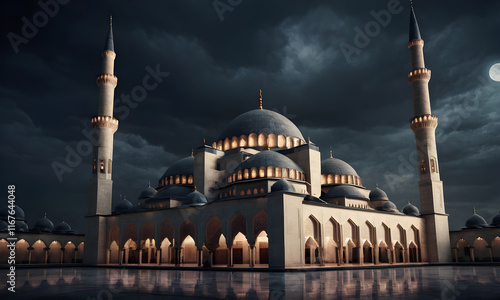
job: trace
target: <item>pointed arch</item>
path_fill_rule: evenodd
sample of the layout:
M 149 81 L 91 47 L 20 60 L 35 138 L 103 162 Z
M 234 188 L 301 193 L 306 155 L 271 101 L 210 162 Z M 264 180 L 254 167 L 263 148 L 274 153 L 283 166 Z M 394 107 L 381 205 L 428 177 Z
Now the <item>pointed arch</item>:
M 110 230 L 109 233 L 108 248 L 114 242 L 117 244 L 119 244 L 120 230 L 118 226 L 119 225 L 113 225 Z
M 207 249 L 211 251 L 215 251 L 219 246 L 219 242 L 221 234 L 222 234 L 222 223 L 219 217 L 215 215 L 214 214 L 207 222 L 205 228 L 206 228 L 205 239 L 205 245 Z
M 493 261 L 498 262 L 500 261 L 500 237 L 496 236 L 491 242 L 492 257 Z
M 232 217 L 230 222 L 231 226 L 231 234 L 230 239 L 232 245 L 234 240 L 234 239 L 238 233 L 242 233 L 245 237 L 247 235 L 246 218 L 240 212 L 236 212 L 234 216 Z
M 184 240 L 188 235 L 192 237 L 195 241 L 196 237 L 196 227 L 194 223 L 188 218 L 186 218 L 181 224 L 179 230 L 180 234 L 179 239 L 180 242 L 184 241 Z M 176 243 L 175 247 L 179 247 L 181 245 L 177 245 Z
M 259 210 L 254 216 L 252 221 L 252 225 L 253 241 L 255 241 L 258 235 L 263 231 L 267 231 L 268 223 L 268 217 L 267 213 L 263 210 Z
M 473 244 L 474 250 L 474 261 L 479 262 L 490 262 L 491 260 L 490 256 L 490 252 L 488 248 L 489 246 L 487 242 L 484 238 L 480 237 L 479 237 L 474 240 Z
M 163 241 L 166 237 L 168 239 L 170 243 L 173 243 L 174 239 L 174 226 L 172 222 L 168 220 L 166 220 L 160 225 L 159 240 L 163 242 Z
M 460 262 L 468 262 L 472 261 L 471 255 L 471 251 L 470 246 L 467 241 L 463 239 L 459 239 L 456 243 L 455 246 L 457 250 L 456 259 Z
M 134 223 L 129 223 L 126 228 L 125 231 L 125 236 L 124 240 L 127 241 L 130 239 L 131 240 L 136 242 L 137 244 L 137 236 L 138 232 L 137 227 Z

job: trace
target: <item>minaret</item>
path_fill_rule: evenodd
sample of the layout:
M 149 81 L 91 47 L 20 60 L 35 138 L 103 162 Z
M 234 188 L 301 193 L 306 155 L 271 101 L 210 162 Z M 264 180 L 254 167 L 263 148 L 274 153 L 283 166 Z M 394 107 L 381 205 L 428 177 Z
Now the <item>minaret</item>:
M 98 114 L 91 119 L 95 140 L 93 147 L 92 179 L 90 180 L 89 193 L 89 208 L 86 220 L 85 259 L 87 263 L 91 264 L 104 263 L 106 252 L 106 229 L 104 216 L 111 214 L 112 196 L 112 183 L 113 136 L 118 127 L 118 120 L 113 117 L 114 97 L 114 90 L 117 84 L 117 78 L 114 74 L 114 62 L 116 55 L 114 51 L 112 24 L 112 18 L 110 18 L 109 30 L 104 50 L 102 53 L 102 74 L 98 75 L 97 80 L 97 84 L 99 88 L 99 93 Z
M 424 42 L 421 37 L 419 27 L 415 15 L 412 3 L 410 14 L 409 42 L 408 46 L 411 56 L 412 71 L 408 74 L 408 79 L 412 92 L 414 118 L 410 120 L 410 126 L 415 135 L 416 141 L 418 164 L 420 201 L 421 205 L 421 215 L 426 219 L 426 231 L 429 262 L 451 262 L 451 252 L 449 236 L 448 216 L 445 212 L 443 192 L 443 184 L 440 178 L 435 134 L 435 130 L 438 124 L 438 118 L 431 113 L 431 108 L 428 84 L 431 77 L 431 71 L 425 67 L 423 50 Z

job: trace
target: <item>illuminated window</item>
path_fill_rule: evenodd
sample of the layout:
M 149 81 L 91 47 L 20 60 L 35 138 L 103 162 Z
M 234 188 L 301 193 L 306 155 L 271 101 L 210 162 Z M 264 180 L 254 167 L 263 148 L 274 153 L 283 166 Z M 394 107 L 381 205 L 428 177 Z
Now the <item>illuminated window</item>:
M 97 161 L 94 157 L 93 161 L 93 165 L 92 172 L 95 173 L 97 172 Z
M 100 160 L 100 173 L 105 173 L 105 165 L 104 160 L 102 157 Z
M 420 171 L 422 174 L 426 172 L 426 169 L 425 162 L 423 159 L 420 164 Z

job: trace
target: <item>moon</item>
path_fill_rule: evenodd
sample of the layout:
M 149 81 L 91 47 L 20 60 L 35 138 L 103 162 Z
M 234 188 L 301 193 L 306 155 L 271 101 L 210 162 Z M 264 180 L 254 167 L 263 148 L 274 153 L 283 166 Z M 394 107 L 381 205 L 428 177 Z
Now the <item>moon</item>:
M 491 79 L 495 81 L 500 82 L 500 63 L 495 63 L 497 64 L 492 65 L 489 71 L 489 75 Z

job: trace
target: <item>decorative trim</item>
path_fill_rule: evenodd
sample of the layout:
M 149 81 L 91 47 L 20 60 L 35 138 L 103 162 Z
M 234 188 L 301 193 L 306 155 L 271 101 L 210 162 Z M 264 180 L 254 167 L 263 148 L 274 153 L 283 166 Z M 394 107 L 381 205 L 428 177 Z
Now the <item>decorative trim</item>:
M 421 69 L 416 69 L 408 73 L 408 81 L 410 84 L 415 81 L 418 80 L 422 80 L 429 81 L 431 77 L 431 70 L 430 70 L 426 68 L 419 68 Z
M 424 46 L 424 41 L 421 39 L 417 39 L 419 40 L 414 40 L 408 43 L 408 47 L 409 49 L 413 46 L 417 45 L 421 45 Z
M 114 133 L 118 128 L 118 120 L 113 117 L 109 116 L 95 116 L 91 118 L 92 126 L 94 129 L 99 128 L 109 128 L 113 130 Z
M 417 129 L 424 128 L 436 128 L 438 124 L 438 117 L 434 115 L 424 115 L 420 116 L 417 116 L 410 120 L 410 125 L 411 129 L 415 132 Z
M 117 84 L 117 78 L 115 75 L 109 74 L 102 74 L 98 76 L 96 82 L 98 86 L 100 86 L 104 84 L 112 84 L 114 88 Z
M 102 57 L 107 56 L 112 56 L 113 59 L 117 58 L 116 57 L 116 53 L 112 51 L 108 50 L 104 50 L 102 53 Z

